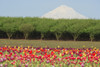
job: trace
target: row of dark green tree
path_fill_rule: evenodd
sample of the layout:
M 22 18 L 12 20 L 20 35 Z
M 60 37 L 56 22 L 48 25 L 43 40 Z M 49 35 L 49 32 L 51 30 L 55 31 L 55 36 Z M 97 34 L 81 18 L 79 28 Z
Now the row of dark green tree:
M 18 39 L 22 38 L 29 39 L 31 38 L 35 39 L 33 38 L 40 39 L 38 38 L 43 39 L 54 39 L 56 38 L 57 40 L 62 39 L 62 41 L 65 37 L 65 39 L 69 38 L 69 39 L 73 38 L 74 42 L 75 41 L 82 36 L 81 39 L 83 38 L 83 40 L 87 40 L 84 38 L 89 37 L 89 38 L 92 42 L 94 40 L 96 35 L 100 36 L 100 20 L 94 19 L 56 19 L 58 20 L 51 19 L 41 18 L 33 17 L 35 18 L 29 17 L 23 17 L 25 18 L 21 17 L 0 17 L 0 38 L 6 38 L 8 37 L 9 39 L 20 38 Z

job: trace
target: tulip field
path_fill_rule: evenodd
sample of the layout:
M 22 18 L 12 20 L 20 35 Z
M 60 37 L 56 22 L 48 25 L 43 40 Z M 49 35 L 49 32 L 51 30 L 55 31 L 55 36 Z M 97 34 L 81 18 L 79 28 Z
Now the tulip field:
M 77 49 L 79 48 L 75 49 L 77 48 L 60 48 L 59 46 L 56 48 L 48 48 L 50 47 L 44 48 L 40 48 L 42 47 L 36 48 L 30 46 L 26 47 L 13 46 L 15 47 L 6 46 L 4 47 L 0 47 L 0 67 L 99 67 L 100 65 L 100 49 L 94 48 L 83 48 Z
M 100 67 L 100 45 L 99 47 L 100 42 L 92 42 L 82 41 L 84 42 L 78 41 L 77 42 L 71 41 L 48 41 L 32 40 L 5 40 L 1 39 L 0 42 L 0 67 Z

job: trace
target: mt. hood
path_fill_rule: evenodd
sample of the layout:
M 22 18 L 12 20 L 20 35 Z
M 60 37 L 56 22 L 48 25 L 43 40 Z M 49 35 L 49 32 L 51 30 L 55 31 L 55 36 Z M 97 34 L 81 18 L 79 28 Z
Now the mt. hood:
M 88 18 L 84 16 L 75 11 L 74 9 L 64 5 L 61 5 L 61 6 L 49 12 L 42 16 L 42 18 L 46 18 L 59 19 L 86 19 Z

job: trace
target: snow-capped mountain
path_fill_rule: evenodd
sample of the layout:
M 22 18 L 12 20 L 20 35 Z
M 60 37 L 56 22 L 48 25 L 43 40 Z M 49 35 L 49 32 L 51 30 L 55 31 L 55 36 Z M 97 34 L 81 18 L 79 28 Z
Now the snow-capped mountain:
M 42 16 L 42 18 L 46 18 L 59 19 L 86 19 L 88 18 L 84 16 L 74 10 L 74 9 L 64 5 L 61 5 L 61 6 L 49 12 Z

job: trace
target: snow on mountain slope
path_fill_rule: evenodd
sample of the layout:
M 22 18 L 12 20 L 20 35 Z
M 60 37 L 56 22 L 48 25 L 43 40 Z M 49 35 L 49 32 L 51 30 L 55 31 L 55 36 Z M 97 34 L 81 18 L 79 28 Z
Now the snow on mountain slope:
M 64 5 L 61 5 L 61 6 L 53 10 L 42 16 L 42 18 L 46 18 L 59 19 L 86 19 L 88 18 L 80 14 L 73 9 Z

